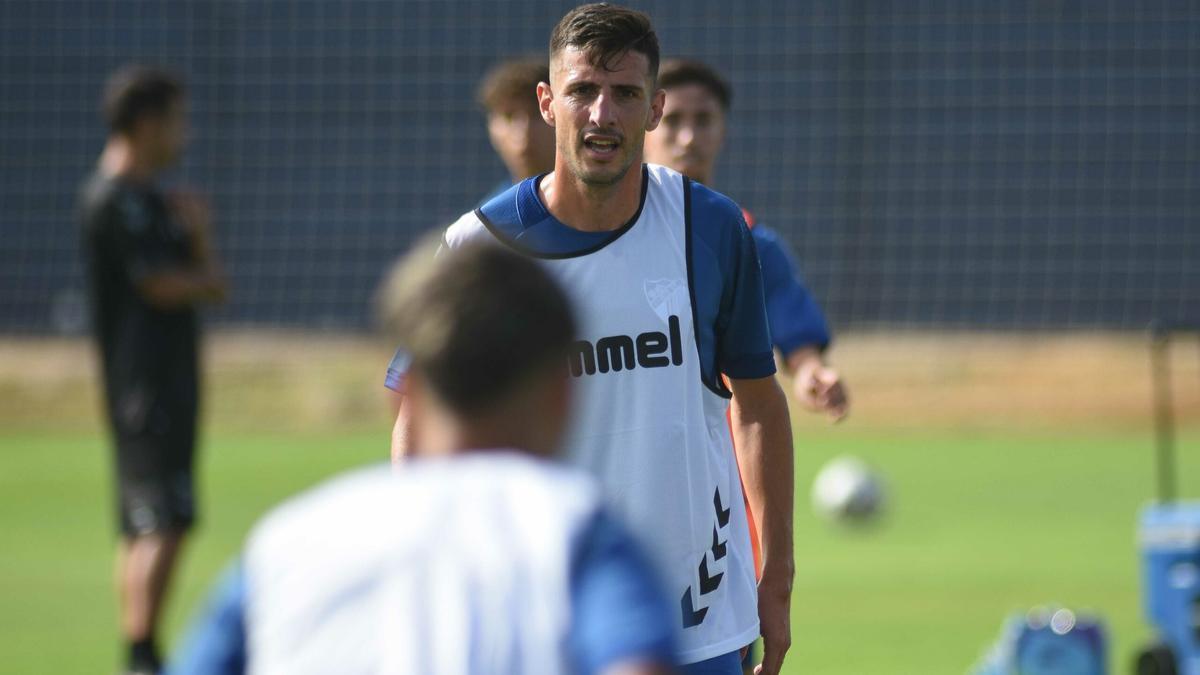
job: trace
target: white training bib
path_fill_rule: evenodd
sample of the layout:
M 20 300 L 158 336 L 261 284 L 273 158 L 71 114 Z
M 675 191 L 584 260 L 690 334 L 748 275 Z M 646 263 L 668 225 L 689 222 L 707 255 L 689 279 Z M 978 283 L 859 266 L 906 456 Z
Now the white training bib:
M 473 675 L 479 673 L 554 675 L 572 672 L 567 642 L 571 620 L 571 568 L 574 545 L 599 513 L 601 500 L 592 480 L 580 472 L 518 454 L 492 451 L 446 459 L 411 461 L 395 472 L 387 466 L 357 472 L 283 505 L 259 524 L 250 537 L 244 554 L 248 672 L 257 675 L 295 675 L 304 673 Z
M 677 600 L 683 663 L 693 663 L 741 649 L 759 635 L 754 565 L 741 487 L 727 416 L 728 400 L 704 384 L 694 325 L 694 296 L 689 267 L 689 235 L 683 176 L 663 167 L 647 165 L 646 194 L 641 212 L 622 234 L 597 250 L 570 257 L 543 257 L 544 264 L 564 285 L 576 309 L 581 337 L 569 359 L 577 395 L 576 420 L 566 449 L 569 460 L 598 478 L 611 504 L 655 558 L 671 598 Z M 479 236 L 510 241 L 494 224 L 483 222 L 478 211 L 465 216 L 448 229 L 445 242 L 451 247 Z

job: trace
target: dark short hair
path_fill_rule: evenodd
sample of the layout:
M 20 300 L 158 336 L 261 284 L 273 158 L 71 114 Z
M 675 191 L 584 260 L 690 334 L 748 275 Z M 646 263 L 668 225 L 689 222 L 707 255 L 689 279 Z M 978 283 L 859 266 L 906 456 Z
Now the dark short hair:
M 440 239 L 431 238 L 404 257 L 385 281 L 378 298 L 378 310 L 383 326 L 409 358 L 411 371 L 420 373 L 441 401 L 456 414 L 467 415 L 489 411 L 524 384 L 549 374 L 556 366 L 566 372 L 568 354 L 577 328 L 568 300 L 561 288 L 538 263 L 496 243 L 469 243 L 457 248 L 437 250 Z
M 542 58 L 528 57 L 504 61 L 489 70 L 481 81 L 477 91 L 477 101 L 484 110 L 489 112 L 513 100 L 520 100 L 532 107 L 537 107 L 536 89 L 539 82 L 549 82 L 549 69 L 547 64 Z
M 715 69 L 700 61 L 685 59 L 671 59 L 664 63 L 659 72 L 658 84 L 660 88 L 668 90 L 677 87 L 689 85 L 698 85 L 706 89 L 717 99 L 724 110 L 729 110 L 732 100 L 732 92 L 728 84 Z
M 592 64 L 607 69 L 615 62 L 631 51 L 643 54 L 648 58 L 650 65 L 649 69 L 652 79 L 657 78 L 660 56 L 658 40 L 649 17 L 645 13 L 606 3 L 594 3 L 577 7 L 566 14 L 553 29 L 550 41 L 550 59 L 567 47 L 577 48 L 585 53 Z
M 139 65 L 130 65 L 121 68 L 111 75 L 107 82 L 104 93 L 103 110 L 105 120 L 111 132 L 124 133 L 131 132 L 143 117 L 162 117 L 172 105 L 184 95 L 185 89 L 182 79 L 167 70 Z

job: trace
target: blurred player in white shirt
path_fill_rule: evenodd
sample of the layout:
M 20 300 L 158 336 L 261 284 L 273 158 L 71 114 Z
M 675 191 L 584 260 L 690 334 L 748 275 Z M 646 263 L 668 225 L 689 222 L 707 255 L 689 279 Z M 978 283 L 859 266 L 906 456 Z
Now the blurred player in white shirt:
M 255 526 L 243 554 L 220 585 L 170 672 L 179 675 L 259 673 L 371 673 L 469 675 L 557 674 L 664 675 L 675 664 L 674 615 L 647 560 L 603 506 L 598 488 L 586 474 L 551 463 L 565 429 L 572 385 L 565 368 L 576 327 L 566 298 L 555 282 L 534 263 L 499 246 L 475 244 L 433 256 L 433 245 L 419 248 L 386 284 L 381 303 L 389 331 L 411 358 L 405 389 L 414 432 L 410 461 L 393 469 L 385 465 L 348 474 L 283 505 Z

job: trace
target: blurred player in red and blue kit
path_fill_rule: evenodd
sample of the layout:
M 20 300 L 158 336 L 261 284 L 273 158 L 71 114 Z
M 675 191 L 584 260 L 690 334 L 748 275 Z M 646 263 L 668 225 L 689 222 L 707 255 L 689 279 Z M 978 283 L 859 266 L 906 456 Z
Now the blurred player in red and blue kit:
M 828 325 L 819 306 L 801 280 L 798 267 L 777 232 L 756 222 L 751 213 L 743 210 L 755 242 L 762 268 L 764 292 L 772 341 L 794 379 L 793 391 L 796 399 L 813 411 L 823 412 L 836 422 L 850 411 L 846 387 L 838 372 L 825 363 L 823 355 L 831 341 Z M 667 166 L 701 183 L 711 186 L 716 161 L 724 145 L 727 118 L 733 94 L 726 81 L 710 66 L 693 60 L 670 60 L 661 66 L 658 83 L 666 92 L 663 120 L 656 130 L 646 135 L 646 160 Z

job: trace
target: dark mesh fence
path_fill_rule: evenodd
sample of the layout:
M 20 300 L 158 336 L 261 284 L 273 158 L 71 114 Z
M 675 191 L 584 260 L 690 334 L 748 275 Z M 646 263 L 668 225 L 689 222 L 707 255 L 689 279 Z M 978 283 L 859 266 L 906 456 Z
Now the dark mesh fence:
M 735 2 L 708 1 L 635 3 L 653 15 L 666 53 L 699 57 L 723 69 L 735 87 L 734 115 L 716 186 L 784 233 L 796 249 L 808 281 L 838 328 L 856 325 L 1005 328 L 1140 327 L 1152 319 L 1195 319 L 1200 312 L 1200 10 L 1189 2 Z M 214 318 L 225 323 L 360 329 L 367 325 L 368 299 L 385 264 L 424 230 L 443 225 L 473 205 L 504 173 L 489 147 L 472 95 L 476 79 L 503 56 L 543 51 L 549 30 L 570 3 L 529 1 L 219 1 L 5 0 L 0 3 L 0 333 L 78 330 L 81 292 L 78 228 L 73 211 L 77 184 L 93 165 L 104 138 L 96 109 L 102 82 L 113 68 L 132 60 L 178 68 L 190 81 L 195 139 L 185 165 L 174 178 L 208 190 L 218 215 L 218 241 L 235 285 L 234 301 Z

